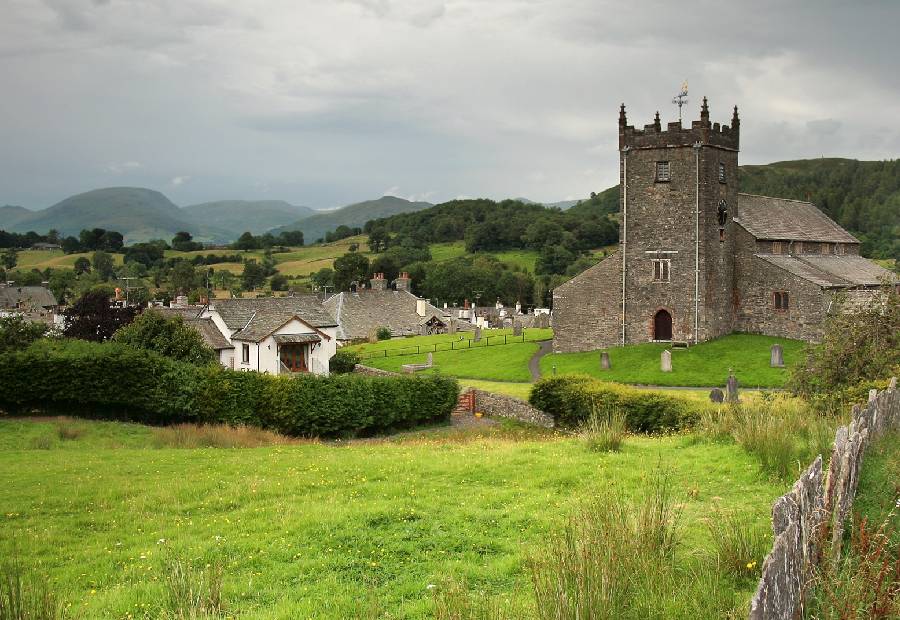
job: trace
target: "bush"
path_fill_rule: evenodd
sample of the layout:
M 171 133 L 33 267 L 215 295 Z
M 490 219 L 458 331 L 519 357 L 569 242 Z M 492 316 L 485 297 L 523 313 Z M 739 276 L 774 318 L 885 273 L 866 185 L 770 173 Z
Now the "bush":
M 198 365 L 216 363 L 216 353 L 205 342 L 199 332 L 187 325 L 181 316 L 167 317 L 149 308 L 129 324 L 118 329 L 113 336 L 112 340 L 140 349 L 151 350 L 173 359 Z
M 553 416 L 557 424 L 564 426 L 577 426 L 588 420 L 595 407 L 619 409 L 625 414 L 627 427 L 630 432 L 652 433 L 685 428 L 696 420 L 696 412 L 688 401 L 656 392 L 643 391 L 600 381 L 585 375 L 561 375 L 539 380 L 532 389 L 529 401 L 535 407 Z
M 392 336 L 390 328 L 385 327 L 381 327 L 376 330 L 376 337 L 379 341 L 384 340 L 389 340 Z
M 26 350 L 0 357 L 0 373 L 6 384 L 0 395 L 0 408 L 10 413 L 66 413 L 79 416 L 169 424 L 185 422 L 262 427 L 293 436 L 344 436 L 375 433 L 447 419 L 456 403 L 458 383 L 446 377 L 372 377 L 352 374 L 324 377 L 309 375 L 293 377 L 231 371 L 214 365 L 200 367 L 169 359 L 151 351 L 138 350 L 118 343 L 92 343 L 80 341 L 39 341 Z
M 336 353 L 330 360 L 329 365 L 330 372 L 336 374 L 343 374 L 352 372 L 357 364 L 360 363 L 360 356 L 357 352 L 345 349 L 339 349 Z

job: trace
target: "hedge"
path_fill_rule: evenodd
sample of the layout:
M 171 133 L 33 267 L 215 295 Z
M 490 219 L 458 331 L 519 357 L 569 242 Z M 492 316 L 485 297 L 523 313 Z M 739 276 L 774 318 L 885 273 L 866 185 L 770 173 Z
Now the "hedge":
M 594 409 L 619 408 L 625 413 L 627 428 L 633 432 L 650 433 L 681 429 L 692 424 L 696 418 L 695 410 L 689 401 L 657 392 L 644 391 L 606 382 L 584 375 L 562 375 L 543 378 L 533 386 L 529 400 L 533 406 L 553 416 L 559 426 L 576 426 L 587 420 Z
M 0 409 L 12 414 L 39 412 L 165 424 L 180 422 L 245 424 L 261 427 L 296 436 L 323 437 L 366 435 L 448 419 L 457 401 L 458 383 L 446 377 L 379 377 L 355 375 L 312 376 L 273 376 L 251 372 L 236 372 L 213 365 L 199 367 L 121 344 L 41 340 L 22 351 L 0 356 Z

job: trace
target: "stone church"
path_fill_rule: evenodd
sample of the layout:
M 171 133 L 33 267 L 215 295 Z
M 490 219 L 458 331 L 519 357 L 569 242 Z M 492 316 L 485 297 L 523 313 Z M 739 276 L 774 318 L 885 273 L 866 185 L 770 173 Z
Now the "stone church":
M 837 293 L 861 304 L 887 279 L 896 282 L 892 273 L 859 255 L 859 241 L 808 202 L 738 193 L 738 163 L 740 123 L 736 106 L 729 126 L 711 122 L 706 97 L 698 120 L 685 128 L 680 121 L 661 126 L 659 115 L 641 130 L 627 124 L 624 104 L 619 115 L 620 186 L 620 240 L 618 252 L 553 290 L 554 352 L 588 351 L 617 345 L 661 341 L 696 343 L 734 332 L 745 332 L 816 341 L 825 315 L 834 310 Z

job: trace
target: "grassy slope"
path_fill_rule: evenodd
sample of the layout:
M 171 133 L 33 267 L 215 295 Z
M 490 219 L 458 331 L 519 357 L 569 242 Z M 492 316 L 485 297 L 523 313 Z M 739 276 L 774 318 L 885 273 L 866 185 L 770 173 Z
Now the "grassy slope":
M 69 268 L 73 268 L 76 260 L 80 257 L 84 257 L 90 260 L 93 253 L 84 253 L 66 254 L 59 250 L 54 251 L 44 250 L 23 250 L 18 252 L 17 266 L 13 269 L 26 270 L 36 269 L 43 270 L 49 267 L 54 269 Z M 112 254 L 115 265 L 121 265 L 123 262 L 123 254 Z
M 546 355 L 541 361 L 542 374 L 550 374 L 554 365 L 559 373 L 583 373 L 618 382 L 676 386 L 703 386 L 724 385 L 731 367 L 742 385 L 748 387 L 782 387 L 787 378 L 787 369 L 769 368 L 770 346 L 778 342 L 783 345 L 785 362 L 788 367 L 800 360 L 803 342 L 757 335 L 733 334 L 683 350 L 672 350 L 673 372 L 663 373 L 660 369 L 660 354 L 668 345 L 652 343 L 609 349 L 612 369 L 608 371 L 600 371 L 600 352 L 594 352 Z
M 431 617 L 428 585 L 452 576 L 467 579 L 470 587 L 530 601 L 530 586 L 524 560 L 551 527 L 560 525 L 576 501 L 611 483 L 634 491 L 657 466 L 672 474 L 677 495 L 684 500 L 685 556 L 711 548 L 705 524 L 718 507 L 750 515 L 764 527 L 772 500 L 784 491 L 783 486 L 760 479 L 755 461 L 733 445 L 694 443 L 683 437 L 632 438 L 620 454 L 597 455 L 572 439 L 511 441 L 500 438 L 461 440 L 459 434 L 432 432 L 388 442 L 359 443 L 345 446 L 311 444 L 252 449 L 141 449 L 145 427 L 111 424 L 50 450 L 28 449 L 35 437 L 56 432 L 50 423 L 0 421 L 0 556 L 7 556 L 15 546 L 24 562 L 44 568 L 63 597 L 87 617 L 158 617 L 164 592 L 160 583 L 165 557 L 225 563 L 224 594 L 229 611 L 243 618 L 348 618 L 368 596 L 397 618 Z M 115 442 L 118 428 L 124 448 L 109 449 Z M 742 596 L 749 597 L 748 584 L 741 584 Z

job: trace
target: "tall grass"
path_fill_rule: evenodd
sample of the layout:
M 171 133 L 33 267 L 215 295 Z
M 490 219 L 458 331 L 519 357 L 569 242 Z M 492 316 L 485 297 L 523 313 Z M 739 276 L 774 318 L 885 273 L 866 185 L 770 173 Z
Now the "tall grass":
M 719 563 L 723 570 L 738 579 L 748 579 L 757 578 L 761 572 L 762 563 L 771 547 L 772 541 L 767 524 L 755 522 L 746 516 L 726 512 L 716 514 L 709 524 L 710 533 Z
M 538 614 L 540 620 L 622 620 L 654 618 L 726 618 L 735 614 L 735 604 L 732 586 L 723 582 L 715 564 L 676 559 L 676 549 L 680 540 L 680 510 L 668 476 L 656 475 L 641 498 L 634 500 L 614 490 L 605 492 L 579 510 L 562 530 L 551 534 L 546 546 L 533 555 L 529 562 Z
M 16 555 L 0 564 L 0 620 L 58 620 L 64 618 L 62 607 L 51 589 L 46 578 L 38 576 L 24 568 Z
M 589 450 L 597 452 L 616 452 L 620 450 L 624 442 L 626 434 L 626 416 L 622 408 L 598 408 L 595 404 L 591 415 L 583 425 L 579 433 Z
M 244 448 L 286 444 L 291 443 L 299 443 L 299 440 L 255 427 L 243 426 L 179 424 L 153 429 L 153 444 L 159 448 L 201 448 L 205 447 L 228 448 Z
M 165 588 L 166 596 L 164 602 L 168 617 L 174 620 L 188 620 L 209 619 L 222 617 L 223 611 L 222 589 L 223 567 L 220 563 L 207 564 L 199 569 L 186 561 L 175 558 L 168 558 L 165 569 Z
M 512 607 L 509 600 L 470 589 L 465 580 L 449 579 L 442 583 L 431 586 L 433 602 L 433 620 L 518 620 L 531 615 L 519 607 Z
M 698 432 L 709 440 L 720 441 L 730 438 L 759 459 L 761 468 L 766 473 L 783 480 L 791 480 L 819 454 L 828 459 L 839 418 L 820 415 L 802 400 L 779 397 L 773 397 L 744 404 L 715 406 L 709 405 L 701 410 L 698 422 Z

